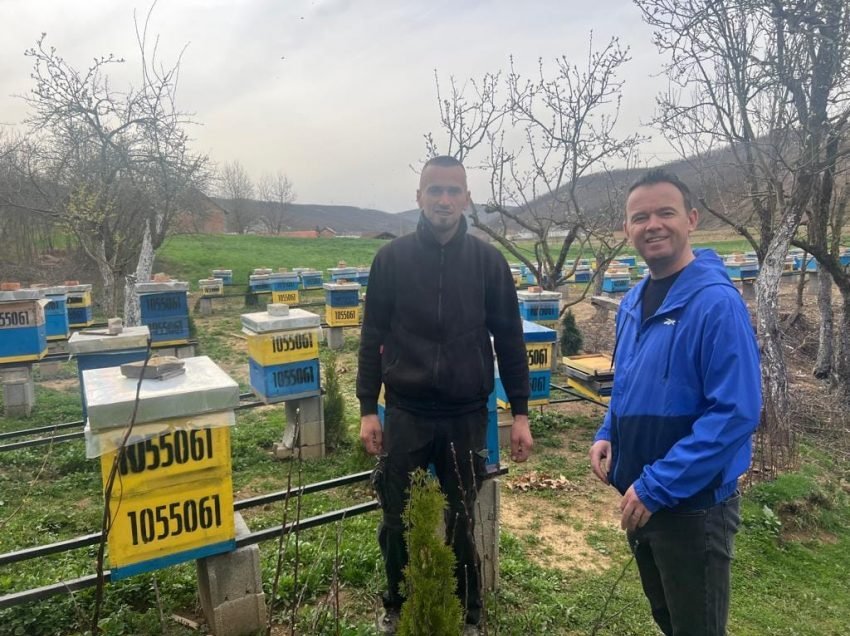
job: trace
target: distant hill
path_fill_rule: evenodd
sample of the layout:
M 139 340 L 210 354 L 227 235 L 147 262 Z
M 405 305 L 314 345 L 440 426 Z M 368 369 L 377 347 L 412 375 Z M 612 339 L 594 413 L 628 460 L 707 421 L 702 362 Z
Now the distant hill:
M 412 209 L 393 214 L 384 211 L 347 206 L 314 204 L 290 204 L 286 222 L 289 230 L 309 230 L 318 227 L 330 227 L 339 234 L 360 234 L 380 232 L 390 232 L 398 236 L 411 232 L 415 229 L 420 213 L 420 209 Z M 591 217 L 607 212 L 611 207 L 622 208 L 625 193 L 629 185 L 649 168 L 644 167 L 639 169 L 619 170 L 588 175 L 579 180 L 577 191 L 584 213 Z M 730 192 L 741 189 L 740 176 L 733 166 L 728 150 L 720 150 L 711 155 L 712 171 L 712 180 L 723 185 L 723 192 Z M 691 187 L 697 201 L 704 196 L 696 166 L 689 160 L 679 160 L 660 166 L 676 174 Z M 722 227 L 723 223 L 708 213 L 701 210 L 700 229 L 713 229 Z M 498 214 L 484 214 L 484 203 L 477 202 L 482 220 L 494 227 L 502 224 Z M 258 216 L 262 214 L 264 203 L 252 200 L 248 202 Z M 226 210 L 231 208 L 231 200 L 213 197 L 213 201 Z M 620 216 L 611 214 L 611 230 L 618 230 L 621 226 Z M 551 197 L 547 195 L 537 199 L 535 203 L 541 206 L 547 205 Z M 521 229 L 516 223 L 507 222 L 507 232 L 516 232 Z
M 415 229 L 416 221 L 411 221 L 398 215 L 378 210 L 349 206 L 293 203 L 287 207 L 286 222 L 289 230 L 309 230 L 318 227 L 330 227 L 340 234 L 357 234 L 387 231 L 398 235 L 407 233 Z M 258 216 L 263 214 L 265 204 L 261 201 L 249 200 L 247 204 L 252 214 Z M 212 196 L 213 201 L 226 210 L 232 209 L 232 200 Z

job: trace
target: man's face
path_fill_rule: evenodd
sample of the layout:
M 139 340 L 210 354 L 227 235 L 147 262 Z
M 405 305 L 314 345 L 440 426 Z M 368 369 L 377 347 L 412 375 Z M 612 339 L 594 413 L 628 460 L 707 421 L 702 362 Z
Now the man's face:
M 470 195 L 467 189 L 465 170 L 459 166 L 446 167 L 432 165 L 426 167 L 423 171 L 420 178 L 420 184 L 416 197 L 418 205 L 432 225 L 436 233 L 446 235 L 453 234 L 458 225 L 462 214 L 469 204 L 470 200 Z
M 696 209 L 686 210 L 682 193 L 671 183 L 659 183 L 654 185 L 641 186 L 632 191 L 627 200 L 626 207 L 625 233 L 636 249 L 647 263 L 654 274 L 662 276 L 675 273 L 689 263 L 693 257 L 688 235 L 696 228 L 698 213 Z

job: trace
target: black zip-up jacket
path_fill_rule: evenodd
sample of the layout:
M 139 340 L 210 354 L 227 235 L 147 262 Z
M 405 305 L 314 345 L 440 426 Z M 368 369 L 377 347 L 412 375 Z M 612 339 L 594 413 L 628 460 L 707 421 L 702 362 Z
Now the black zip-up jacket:
M 494 387 L 494 367 L 490 335 L 492 333 L 502 381 L 514 415 L 527 414 L 529 390 L 527 358 L 514 283 L 507 261 L 495 248 L 467 233 L 466 219 L 462 216 L 457 232 L 445 246 L 438 242 L 427 219 L 421 214 L 416 232 L 396 239 L 378 251 L 371 266 L 360 342 L 357 389 L 362 415 L 376 414 L 381 383 L 385 383 L 387 402 L 421 414 L 461 414 L 483 407 Z

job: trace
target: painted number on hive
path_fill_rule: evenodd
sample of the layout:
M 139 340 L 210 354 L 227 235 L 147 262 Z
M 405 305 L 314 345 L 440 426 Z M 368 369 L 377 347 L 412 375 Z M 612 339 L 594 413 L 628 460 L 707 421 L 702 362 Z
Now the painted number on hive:
M 190 461 L 197 462 L 213 458 L 212 430 L 208 428 L 188 431 L 180 429 L 128 446 L 119 461 L 119 472 L 124 475 L 162 468 L 166 468 L 174 464 L 181 465 Z
M 538 348 L 536 349 L 530 349 L 527 351 L 529 367 L 544 367 L 549 365 L 548 356 L 548 348 Z
M 272 378 L 276 388 L 283 388 L 306 384 L 312 384 L 316 381 L 313 367 L 305 367 L 307 368 L 289 369 L 272 372 Z
M 336 320 L 354 320 L 356 317 L 356 310 L 334 310 L 334 316 Z
M 194 532 L 200 529 L 205 530 L 222 526 L 220 501 L 219 494 L 203 497 L 198 500 L 190 499 L 127 512 L 132 538 L 132 545 L 144 544 Z
M 151 322 L 148 326 L 152 335 L 164 335 L 183 334 L 186 330 L 184 322 L 178 319 L 179 320 Z
M 276 336 L 272 338 L 272 348 L 274 353 L 279 353 L 314 348 L 313 334 L 306 334 L 299 334 L 283 336 Z
M 31 325 L 34 322 L 28 311 L 6 311 L 4 312 L 0 312 L 0 328 L 7 328 Z
M 541 393 L 546 391 L 547 383 L 547 379 L 544 377 L 530 377 L 531 391 L 533 393 Z

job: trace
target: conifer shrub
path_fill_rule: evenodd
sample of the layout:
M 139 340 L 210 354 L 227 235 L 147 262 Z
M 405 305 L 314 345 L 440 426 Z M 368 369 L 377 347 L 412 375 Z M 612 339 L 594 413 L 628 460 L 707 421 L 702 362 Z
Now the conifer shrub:
M 463 613 L 460 601 L 455 593 L 456 587 L 454 576 L 455 558 L 451 549 L 438 537 L 437 530 L 442 521 L 446 505 L 446 499 L 435 479 L 429 477 L 424 470 L 419 469 L 412 474 L 409 501 L 403 514 L 409 557 L 409 562 L 404 571 L 404 585 L 406 600 L 402 608 L 398 631 L 398 636 L 457 636 L 462 631 Z
M 566 356 L 576 355 L 580 352 L 583 344 L 583 337 L 576 323 L 575 317 L 571 311 L 567 310 L 561 321 L 561 336 L 560 341 L 561 355 Z
M 324 416 L 325 420 L 325 444 L 330 450 L 339 447 L 345 439 L 345 403 L 341 391 L 337 371 L 337 357 L 335 353 L 331 353 L 327 358 L 327 362 L 324 366 L 325 376 Z

